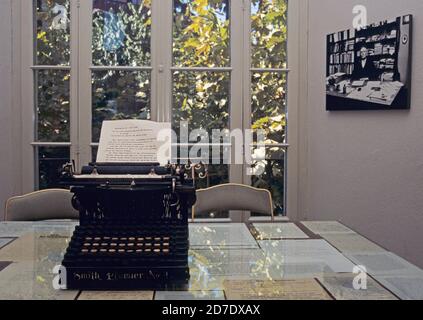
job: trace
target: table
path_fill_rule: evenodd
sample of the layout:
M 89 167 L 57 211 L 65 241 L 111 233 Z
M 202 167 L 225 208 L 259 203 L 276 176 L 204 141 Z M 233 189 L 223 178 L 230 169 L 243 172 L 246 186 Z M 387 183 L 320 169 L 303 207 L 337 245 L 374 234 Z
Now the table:
M 358 87 L 354 87 L 349 80 L 344 80 L 339 83 L 340 91 L 333 90 L 327 84 L 326 101 L 328 110 L 355 110 L 404 109 L 408 108 L 407 100 L 408 90 L 401 82 L 395 81 L 387 81 L 383 82 L 377 81 L 364 81 L 363 86 Z M 342 90 L 345 86 L 345 92 Z
M 306 222 L 298 223 L 286 222 L 242 224 L 238 223 L 199 223 L 190 225 L 190 255 L 189 259 L 191 279 L 187 291 L 80 292 L 54 289 L 52 283 L 54 276 L 52 269 L 60 264 L 76 222 L 18 222 L 0 223 L 0 299 L 71 300 L 90 300 L 94 299 L 110 300 L 119 299 L 142 300 L 192 300 L 196 299 L 221 300 L 275 299 L 282 300 L 315 299 L 319 300 L 334 299 L 389 299 L 423 299 L 423 271 L 405 260 L 375 244 L 338 222 Z M 358 275 L 367 277 L 367 290 L 357 290 L 353 288 L 353 280 Z M 367 273 L 356 273 L 356 265 L 365 265 Z
M 366 81 L 364 85 L 360 87 L 353 87 L 349 81 L 343 81 L 339 83 L 340 88 L 346 87 L 346 94 L 334 91 L 327 91 L 327 95 L 333 95 L 338 97 L 342 97 L 372 103 L 377 103 L 389 106 L 393 103 L 395 99 L 404 85 L 398 81 L 394 82 Z

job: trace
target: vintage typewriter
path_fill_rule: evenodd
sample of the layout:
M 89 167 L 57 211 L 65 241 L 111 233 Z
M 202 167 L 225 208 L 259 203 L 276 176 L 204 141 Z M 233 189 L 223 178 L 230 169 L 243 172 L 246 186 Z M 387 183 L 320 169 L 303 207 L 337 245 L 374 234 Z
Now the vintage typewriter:
M 195 201 L 195 188 L 191 179 L 187 178 L 184 166 L 173 165 L 161 166 L 155 163 L 133 164 L 110 164 L 92 163 L 82 169 L 81 174 L 75 174 L 73 164 L 68 164 L 63 167 L 61 180 L 63 185 L 69 186 L 73 195 L 72 204 L 79 211 L 80 223 L 76 228 L 64 257 L 62 265 L 66 271 L 66 285 L 68 289 L 111 290 L 159 289 L 182 288 L 187 285 L 189 278 L 188 255 L 189 246 L 188 221 L 188 213 Z

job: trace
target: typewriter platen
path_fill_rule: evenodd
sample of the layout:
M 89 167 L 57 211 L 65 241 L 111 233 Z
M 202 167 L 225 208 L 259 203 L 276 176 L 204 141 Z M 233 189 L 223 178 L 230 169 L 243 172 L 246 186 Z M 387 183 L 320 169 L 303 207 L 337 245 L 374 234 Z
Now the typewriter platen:
M 83 169 L 80 175 L 75 175 L 72 163 L 65 166 L 62 173 L 62 183 L 70 187 L 73 194 L 72 205 L 79 211 L 80 224 L 75 230 L 62 264 L 66 269 L 66 285 L 68 289 L 112 290 L 181 288 L 187 284 L 189 279 L 188 254 L 189 247 L 188 236 L 188 211 L 195 202 L 195 188 L 191 180 L 186 178 L 184 166 L 170 165 L 162 167 L 157 164 L 109 164 L 93 163 Z

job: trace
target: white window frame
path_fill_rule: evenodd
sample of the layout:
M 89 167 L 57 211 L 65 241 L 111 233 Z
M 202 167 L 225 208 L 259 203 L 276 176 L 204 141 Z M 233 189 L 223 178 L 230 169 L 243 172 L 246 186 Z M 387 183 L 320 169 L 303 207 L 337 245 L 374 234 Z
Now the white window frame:
M 13 8 L 21 13 L 14 16 L 15 30 L 19 30 L 20 42 L 20 57 L 15 64 L 15 70 L 20 70 L 20 88 L 15 88 L 15 94 L 21 95 L 22 157 L 21 169 L 22 193 L 33 192 L 36 180 L 34 166 L 34 148 L 38 146 L 69 146 L 71 150 L 71 159 L 75 159 L 78 168 L 91 161 L 92 142 L 91 117 L 91 70 L 103 68 L 92 66 L 91 36 L 92 26 L 91 1 L 71 0 L 71 56 L 70 69 L 71 73 L 70 92 L 71 99 L 70 114 L 70 129 L 71 141 L 64 143 L 42 143 L 34 142 L 35 125 L 34 120 L 34 70 L 39 66 L 34 66 L 33 13 L 33 0 L 14 1 Z M 287 150 L 286 159 L 285 207 L 287 216 L 294 220 L 298 217 L 299 203 L 299 150 L 300 131 L 305 129 L 299 122 L 299 105 L 303 102 L 299 89 L 305 82 L 306 66 L 300 67 L 300 61 L 307 61 L 299 52 L 307 45 L 307 26 L 304 17 L 308 11 L 308 0 L 289 0 L 288 11 L 288 70 L 266 70 L 289 73 L 287 84 L 288 88 L 287 109 L 288 118 L 287 143 L 278 146 Z M 105 67 L 105 69 L 144 70 L 151 70 L 151 110 L 152 120 L 166 122 L 171 121 L 172 103 L 172 72 L 176 69 L 172 65 L 172 10 L 173 4 L 172 0 L 152 0 L 152 20 L 151 67 Z M 231 73 L 231 109 L 230 128 L 249 128 L 251 107 L 250 93 L 251 89 L 250 64 L 250 40 L 250 7 L 249 0 L 231 0 L 231 66 L 227 68 L 205 68 L 211 71 L 223 71 Z M 230 171 L 230 182 L 249 184 L 249 179 L 245 175 L 243 166 L 232 165 Z M 250 218 L 247 212 L 234 212 L 230 214 L 231 221 L 246 221 Z M 204 71 L 203 67 L 194 70 Z

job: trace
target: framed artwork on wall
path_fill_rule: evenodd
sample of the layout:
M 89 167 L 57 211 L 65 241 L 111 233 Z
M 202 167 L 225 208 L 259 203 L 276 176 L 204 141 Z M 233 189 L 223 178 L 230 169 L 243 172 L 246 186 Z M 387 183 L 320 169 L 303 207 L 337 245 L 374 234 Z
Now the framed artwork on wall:
M 326 106 L 327 111 L 354 110 L 387 110 L 410 109 L 411 77 L 412 27 L 412 15 L 405 15 L 392 20 L 387 20 L 372 24 L 359 30 L 351 29 L 327 35 Z

